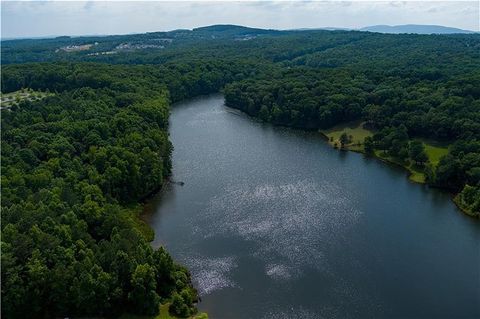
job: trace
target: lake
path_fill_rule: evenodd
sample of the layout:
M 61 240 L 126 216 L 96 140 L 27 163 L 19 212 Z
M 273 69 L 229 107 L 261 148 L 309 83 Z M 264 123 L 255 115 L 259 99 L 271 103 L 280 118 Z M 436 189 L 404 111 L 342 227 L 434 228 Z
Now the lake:
M 319 133 L 281 128 L 258 122 L 237 111 L 224 107 L 222 95 L 212 95 L 173 105 L 170 120 L 170 132 L 173 145 L 173 180 L 185 185 L 171 184 L 148 203 L 149 213 L 145 218 L 155 231 L 154 246 L 164 245 L 176 260 L 189 268 L 202 300 L 198 309 L 208 312 L 210 318 L 403 318 L 480 318 L 480 222 L 463 215 L 454 205 L 449 194 L 410 182 L 405 171 L 359 154 L 331 149 Z

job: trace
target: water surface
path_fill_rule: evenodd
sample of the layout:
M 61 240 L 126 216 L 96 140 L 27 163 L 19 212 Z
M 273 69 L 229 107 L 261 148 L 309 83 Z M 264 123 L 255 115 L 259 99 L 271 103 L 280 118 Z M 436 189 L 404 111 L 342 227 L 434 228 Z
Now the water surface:
M 164 245 L 175 259 L 189 268 L 202 299 L 199 308 L 214 318 L 480 318 L 480 223 L 461 214 L 453 204 L 448 194 L 409 182 L 404 171 L 358 154 L 337 151 L 328 146 L 318 133 L 298 131 L 260 123 L 224 106 L 222 95 L 212 95 L 176 105 L 172 109 L 170 132 L 175 149 L 173 155 L 173 180 L 185 182 L 184 186 L 171 185 L 151 201 L 152 212 L 147 218 L 156 235 L 154 245 Z

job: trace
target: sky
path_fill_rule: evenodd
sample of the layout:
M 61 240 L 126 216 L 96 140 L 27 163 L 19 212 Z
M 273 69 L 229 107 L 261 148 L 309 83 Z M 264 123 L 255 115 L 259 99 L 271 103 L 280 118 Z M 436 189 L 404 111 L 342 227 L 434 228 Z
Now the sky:
M 480 31 L 479 20 L 480 1 L 337 1 L 178 1 L 172 2 L 162 1 L 9 1 L 1 0 L 1 38 L 36 37 L 66 35 L 97 35 L 137 33 L 178 29 L 191 29 L 195 27 L 217 24 L 235 24 L 253 27 L 280 29 L 335 27 L 356 28 L 380 24 L 396 25 L 401 24 L 435 24 L 471 30 Z

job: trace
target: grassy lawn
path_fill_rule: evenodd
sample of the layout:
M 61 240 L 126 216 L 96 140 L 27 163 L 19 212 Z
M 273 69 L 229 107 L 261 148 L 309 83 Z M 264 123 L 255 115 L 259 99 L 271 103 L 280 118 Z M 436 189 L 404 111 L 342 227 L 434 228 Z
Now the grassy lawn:
M 329 138 L 329 144 L 333 145 L 335 144 L 340 145 L 339 139 L 341 135 L 345 132 L 347 135 L 352 136 L 352 140 L 350 144 L 347 145 L 348 150 L 363 152 L 363 144 L 365 137 L 372 136 L 373 134 L 370 130 L 364 129 L 362 121 L 348 122 L 350 123 L 341 124 L 327 130 L 319 131 Z
M 427 140 L 422 140 L 425 147 L 425 151 L 429 159 L 429 161 L 433 167 L 437 166 L 441 158 L 442 157 L 448 154 L 448 149 L 449 145 Z M 424 183 L 425 181 L 425 175 L 421 167 L 417 167 L 411 164 L 407 167 L 411 173 L 410 179 L 415 182 Z
M 444 156 L 448 153 L 448 149 L 449 145 L 432 141 L 424 140 L 422 140 L 425 146 L 425 150 L 429 159 L 429 160 L 434 166 L 438 165 L 440 158 Z
M 125 314 L 120 317 L 120 319 L 179 319 L 178 317 L 172 316 L 170 315 L 168 310 L 169 308 L 169 303 L 164 303 L 166 304 L 161 305 L 159 314 L 156 316 L 141 316 L 137 315 Z M 201 313 L 189 318 L 190 319 L 208 319 L 208 315 L 205 313 Z
M 409 165 L 405 167 L 410 171 L 409 179 L 414 182 L 419 183 L 425 183 L 426 177 L 423 171 L 423 169 L 414 167 L 415 166 Z
M 404 167 L 411 173 L 409 179 L 415 182 L 420 183 L 425 183 L 425 175 L 422 167 L 416 165 L 409 162 L 403 162 L 385 155 L 384 152 L 376 150 L 374 155 L 384 160 Z M 425 140 L 421 140 L 424 144 L 426 153 L 428 157 L 430 162 L 434 167 L 438 165 L 440 158 L 448 154 L 448 144 L 443 144 L 433 141 Z
M 363 144 L 365 137 L 373 136 L 373 132 L 363 127 L 363 121 L 355 121 L 335 126 L 331 129 L 319 131 L 328 138 L 329 144 L 333 146 L 335 145 L 340 146 L 340 136 L 345 132 L 347 135 L 352 136 L 352 142 L 346 145 L 346 149 L 358 152 L 363 152 L 364 150 Z M 418 166 L 409 162 L 403 162 L 388 156 L 381 151 L 375 151 L 375 156 L 385 161 L 399 165 L 407 169 L 410 173 L 409 179 L 418 183 L 425 183 L 425 175 L 423 171 L 423 167 Z M 438 165 L 440 158 L 444 156 L 448 153 L 448 144 L 430 140 L 422 139 L 428 157 L 431 164 L 434 166 Z

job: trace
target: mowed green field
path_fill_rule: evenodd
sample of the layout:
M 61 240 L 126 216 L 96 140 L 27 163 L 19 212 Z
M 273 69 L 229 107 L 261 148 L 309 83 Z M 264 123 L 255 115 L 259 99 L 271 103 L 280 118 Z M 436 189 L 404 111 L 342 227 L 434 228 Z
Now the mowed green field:
M 426 177 L 422 167 L 417 166 L 408 161 L 403 163 L 398 160 L 384 155 L 384 152 L 378 150 L 374 151 L 376 156 L 386 161 L 394 163 L 402 166 L 406 168 L 410 173 L 409 180 L 419 183 L 425 183 L 425 179 Z M 437 142 L 433 141 L 421 140 L 425 147 L 425 151 L 427 155 L 432 166 L 437 166 L 441 158 L 447 154 L 449 145 L 447 144 L 441 144 Z
M 327 130 L 321 130 L 320 132 L 326 136 L 330 145 L 340 145 L 340 136 L 345 132 L 347 135 L 352 136 L 352 142 L 346 146 L 348 150 L 360 152 L 364 151 L 363 143 L 365 138 L 369 136 L 373 136 L 373 132 L 364 128 L 364 122 L 360 121 L 356 121 L 339 125 Z M 384 151 L 375 150 L 375 156 L 385 161 L 405 167 L 410 173 L 409 179 L 418 183 L 425 183 L 425 175 L 423 171 L 423 167 L 419 167 L 409 162 L 403 162 L 385 155 Z M 447 154 L 449 145 L 445 143 L 423 139 L 421 139 L 425 147 L 425 151 L 429 159 L 429 161 L 433 166 L 437 166 L 441 158 Z
M 373 136 L 373 132 L 364 128 L 364 122 L 360 121 L 353 121 L 355 122 L 350 122 L 336 126 L 327 130 L 321 130 L 320 132 L 327 136 L 329 141 L 329 144 L 333 145 L 335 144 L 340 145 L 340 136 L 345 132 L 348 136 L 352 136 L 352 140 L 350 144 L 347 145 L 348 149 L 354 151 L 358 151 L 363 152 L 363 143 L 365 138 L 369 136 Z
M 425 146 L 425 152 L 427 153 L 430 163 L 435 166 L 439 164 L 440 158 L 448 154 L 448 149 L 449 145 L 447 144 L 442 144 L 435 142 L 424 140 L 422 140 Z

